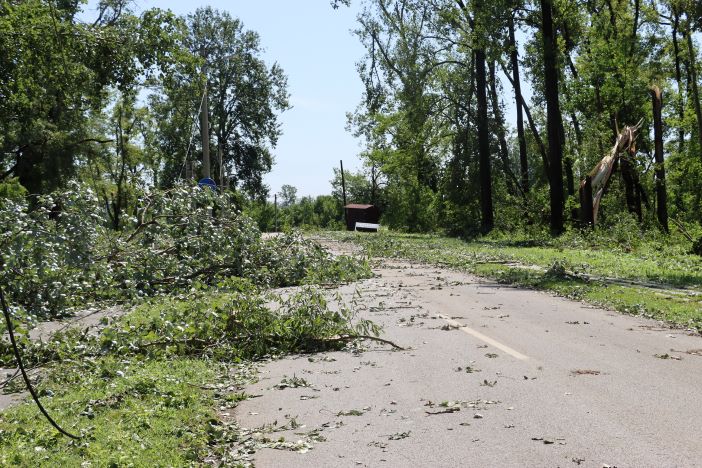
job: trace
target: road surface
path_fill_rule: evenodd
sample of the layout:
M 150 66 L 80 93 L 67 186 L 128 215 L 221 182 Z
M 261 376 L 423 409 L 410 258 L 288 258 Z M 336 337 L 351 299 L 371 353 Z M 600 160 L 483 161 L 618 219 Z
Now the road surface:
M 530 290 L 504 286 L 476 277 L 440 268 L 386 260 L 375 268 L 376 277 L 338 290 L 349 304 L 354 297 L 358 314 L 384 326 L 384 337 L 408 349 L 394 352 L 387 346 L 367 342 L 362 350 L 289 357 L 262 366 L 260 380 L 245 390 L 256 397 L 241 403 L 233 415 L 243 428 L 278 427 L 277 432 L 261 431 L 264 437 L 304 442 L 312 447 L 298 451 L 260 449 L 253 458 L 258 467 L 436 467 L 477 466 L 687 467 L 702 466 L 702 338 L 686 331 L 670 329 L 656 321 L 628 316 Z

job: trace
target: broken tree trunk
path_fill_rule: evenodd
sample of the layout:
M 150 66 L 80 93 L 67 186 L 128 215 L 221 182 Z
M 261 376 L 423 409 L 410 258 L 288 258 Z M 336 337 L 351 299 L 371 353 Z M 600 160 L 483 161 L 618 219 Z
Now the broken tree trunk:
M 635 152 L 635 142 L 638 131 L 644 121 L 640 121 L 635 127 L 627 126 L 618 135 L 614 146 L 610 152 L 603 158 L 580 184 L 581 217 L 581 221 L 585 226 L 589 225 L 594 226 L 597 222 L 598 213 L 602 197 L 604 194 L 606 187 L 621 153 L 627 151 L 632 157 Z

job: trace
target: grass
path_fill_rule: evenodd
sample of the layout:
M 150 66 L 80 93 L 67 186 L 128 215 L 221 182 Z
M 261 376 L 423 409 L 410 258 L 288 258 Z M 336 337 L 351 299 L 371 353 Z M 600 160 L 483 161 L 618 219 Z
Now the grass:
M 509 238 L 497 236 L 468 241 L 435 235 L 406 234 L 383 231 L 376 235 L 363 235 L 352 233 L 333 234 L 337 239 L 361 244 L 370 256 L 400 258 L 453 268 L 497 280 L 503 283 L 550 291 L 559 295 L 600 305 L 626 313 L 646 316 L 663 320 L 673 324 L 702 331 L 702 257 L 686 253 L 689 247 L 680 242 L 663 242 L 629 238 L 624 242 L 602 236 L 567 235 L 559 239 L 531 239 L 514 235 Z M 660 288 L 645 287 L 641 284 L 615 284 L 619 281 L 652 283 L 659 284 Z
M 39 388 L 48 411 L 68 430 L 85 436 L 78 442 L 59 435 L 39 414 L 33 402 L 29 401 L 0 413 L 0 466 L 7 466 L 129 466 L 187 466 L 201 459 L 207 452 L 209 421 L 216 417 L 212 405 L 212 392 L 204 389 L 204 384 L 215 380 L 218 370 L 217 366 L 205 361 L 188 359 L 135 361 L 125 363 L 114 357 L 98 359 L 89 366 L 61 365 L 55 368 Z

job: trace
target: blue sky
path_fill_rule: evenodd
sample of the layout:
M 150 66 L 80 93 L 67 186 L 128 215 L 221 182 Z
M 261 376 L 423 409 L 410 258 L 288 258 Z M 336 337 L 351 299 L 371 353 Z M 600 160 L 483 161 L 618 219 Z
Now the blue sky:
M 211 0 L 207 1 L 159 0 L 135 0 L 136 12 L 155 7 L 171 10 L 182 16 L 206 5 L 226 11 L 243 21 L 245 28 L 259 32 L 264 50 L 264 59 L 270 64 L 277 61 L 287 74 L 292 108 L 281 115 L 283 135 L 274 151 L 276 163 L 271 173 L 264 178 L 271 189 L 271 197 L 284 183 L 298 187 L 298 196 L 330 194 L 333 170 L 343 158 L 345 169 L 355 170 L 363 167 L 358 155 L 361 149 L 358 142 L 345 130 L 347 112 L 354 110 L 361 97 L 362 85 L 356 71 L 356 64 L 364 54 L 364 49 L 350 31 L 355 27 L 356 9 L 343 8 L 333 10 L 328 0 Z

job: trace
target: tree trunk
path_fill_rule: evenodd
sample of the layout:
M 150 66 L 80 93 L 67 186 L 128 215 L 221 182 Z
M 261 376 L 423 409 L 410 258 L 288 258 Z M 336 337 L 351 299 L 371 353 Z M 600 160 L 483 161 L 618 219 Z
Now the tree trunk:
M 564 158 L 564 169 L 566 180 L 566 188 L 568 196 L 574 196 L 574 179 L 572 159 L 569 155 Z M 565 145 L 565 131 L 562 118 L 559 120 L 560 128 L 559 132 L 561 144 L 563 148 Z M 573 220 L 577 220 L 577 210 L 573 209 L 571 213 Z
M 549 180 L 550 190 L 551 230 L 554 235 L 558 235 L 563 232 L 564 224 L 563 210 L 564 206 L 562 153 L 561 134 L 561 117 L 559 101 L 558 74 L 556 55 L 556 43 L 554 33 L 552 13 L 552 0 L 541 0 L 543 50 L 544 48 L 544 91 L 547 107 L 547 128 L 548 132 L 550 176 Z
M 696 116 L 697 128 L 698 151 L 702 156 L 702 109 L 700 104 L 700 100 L 698 83 L 696 57 L 696 53 L 694 49 L 692 34 L 690 27 L 690 23 L 691 19 L 688 13 L 686 32 L 690 77 L 690 81 L 693 103 Z
M 494 225 L 491 180 L 491 165 L 488 122 L 485 57 L 485 52 L 478 48 L 475 52 L 477 107 L 477 117 L 479 164 L 480 190 L 481 220 L 481 231 L 484 233 L 490 232 Z
M 680 49 L 677 36 L 678 36 L 679 24 L 679 15 L 677 11 L 673 11 L 672 43 L 673 43 L 675 69 L 675 77 L 676 81 L 678 98 L 677 107 L 679 121 L 678 134 L 678 152 L 682 153 L 684 149 L 684 145 L 685 133 L 683 125 L 684 115 L 683 85 L 682 80 L 681 66 Z
M 639 222 L 642 222 L 641 200 L 638 188 L 638 178 L 634 164 L 628 157 L 622 157 L 620 160 L 620 166 L 625 188 L 625 195 L 628 211 L 636 215 Z
M 580 219 L 582 227 L 594 227 L 595 222 L 594 215 L 592 180 L 590 175 L 587 175 L 585 179 L 581 184 L 580 189 Z
M 516 117 L 517 135 L 519 146 L 520 172 L 522 191 L 526 194 L 529 190 L 529 174 L 526 139 L 524 132 L 524 125 L 523 110 L 520 103 L 522 98 L 519 67 L 518 52 L 515 34 L 514 18 L 510 14 L 509 23 L 509 38 L 510 54 L 512 73 L 513 77 L 512 81 L 514 89 L 516 105 Z
M 653 109 L 654 141 L 655 173 L 655 185 L 657 205 L 657 217 L 661 226 L 666 233 L 669 233 L 667 203 L 667 197 L 664 158 L 662 112 L 662 92 L 657 86 L 653 86 L 651 90 Z
M 42 193 L 42 171 L 45 154 L 42 146 L 29 145 L 21 151 L 17 153 L 16 166 L 14 173 L 17 177 L 20 184 L 26 189 L 29 194 L 38 194 Z

